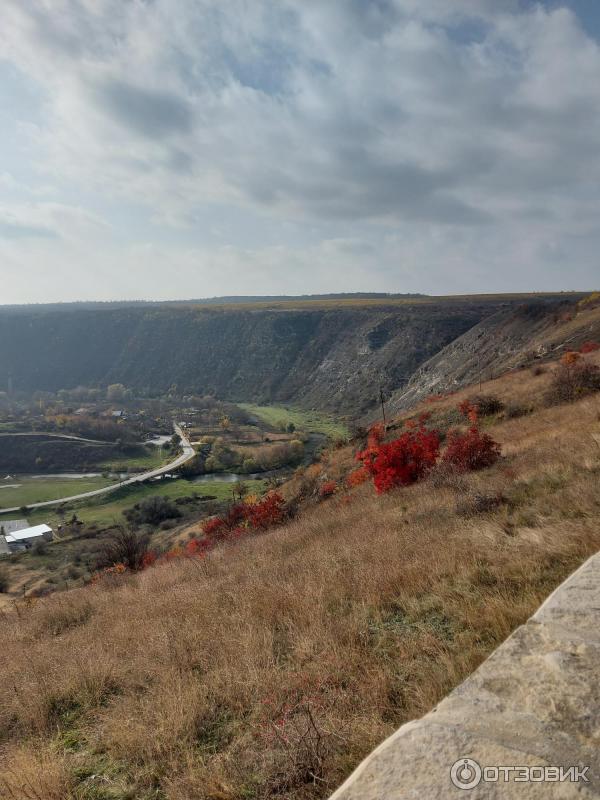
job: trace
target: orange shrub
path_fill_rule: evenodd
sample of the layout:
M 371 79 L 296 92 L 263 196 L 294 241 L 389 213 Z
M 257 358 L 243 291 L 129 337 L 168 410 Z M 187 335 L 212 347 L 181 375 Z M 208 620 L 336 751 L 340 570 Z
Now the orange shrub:
M 332 496 L 336 492 L 338 487 L 336 481 L 330 480 L 323 483 L 320 488 L 319 493 L 320 497 L 324 499 Z
M 369 477 L 369 472 L 363 467 L 361 467 L 356 469 L 350 473 L 346 477 L 346 484 L 348 488 L 353 488 L 362 484 L 367 481 Z

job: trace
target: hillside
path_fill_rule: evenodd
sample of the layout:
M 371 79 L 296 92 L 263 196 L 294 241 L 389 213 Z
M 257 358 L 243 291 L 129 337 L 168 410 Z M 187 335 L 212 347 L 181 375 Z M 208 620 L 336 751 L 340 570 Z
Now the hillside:
M 578 349 L 586 340 L 600 340 L 600 307 L 561 305 L 555 307 L 533 303 L 525 303 L 515 307 L 504 308 L 484 319 L 419 366 L 406 385 L 394 392 L 389 401 L 390 412 L 396 413 L 413 405 L 428 396 L 447 393 L 472 383 L 492 378 L 509 370 L 533 364 L 541 365 L 572 349 Z
M 547 406 L 545 399 L 558 367 L 554 361 L 540 369 L 521 369 L 482 383 L 481 393 L 497 399 L 497 410 L 481 419 L 482 428 L 501 444 L 502 458 L 489 468 L 467 473 L 437 471 L 422 482 L 377 496 L 370 483 L 344 488 L 357 445 L 331 450 L 319 464 L 297 474 L 284 491 L 288 500 L 303 496 L 296 518 L 268 532 L 218 547 L 203 558 L 173 558 L 136 574 L 110 575 L 92 586 L 21 604 L 2 615 L 0 669 L 12 678 L 0 684 L 0 734 L 3 744 L 0 784 L 9 798 L 56 800 L 241 800 L 245 798 L 318 798 L 327 796 L 377 743 L 406 720 L 424 713 L 479 664 L 581 562 L 600 547 L 600 510 L 597 493 L 600 464 L 600 393 L 569 403 Z M 478 385 L 412 409 L 393 422 L 395 427 L 426 409 L 441 431 L 461 421 L 456 406 L 481 391 Z M 334 494 L 326 499 L 321 487 L 334 481 Z M 600 363 L 598 352 L 586 357 L 589 364 Z
M 262 404 L 280 402 L 359 416 L 375 404 L 380 387 L 389 393 L 403 388 L 417 368 L 453 341 L 501 309 L 523 302 L 523 297 L 484 297 L 386 301 L 370 300 L 263 303 L 217 307 L 196 307 L 191 304 L 93 308 L 87 307 L 0 309 L 0 386 L 17 392 L 48 391 L 83 386 L 100 387 L 119 382 L 137 391 L 158 394 L 175 385 L 180 392 L 211 394 L 231 400 Z M 562 301 L 560 296 L 543 298 L 552 305 Z

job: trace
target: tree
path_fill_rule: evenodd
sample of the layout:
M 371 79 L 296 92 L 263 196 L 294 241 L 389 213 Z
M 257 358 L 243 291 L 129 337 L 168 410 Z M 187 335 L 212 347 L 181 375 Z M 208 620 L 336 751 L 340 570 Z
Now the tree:
M 125 510 L 123 513 L 128 522 L 133 525 L 157 525 L 166 520 L 180 517 L 181 513 L 175 504 L 168 498 L 161 495 L 155 495 L 142 500 L 131 508 Z
M 235 483 L 232 490 L 234 498 L 237 496 L 241 502 L 248 493 L 248 485 L 240 480 Z
M 142 570 L 149 548 L 149 539 L 147 535 L 141 535 L 122 527 L 112 532 L 104 544 L 100 554 L 99 567 L 109 567 L 120 564 L 133 571 Z
M 110 402 L 118 402 L 124 400 L 126 395 L 126 389 L 124 385 L 120 383 L 108 385 L 106 394 L 107 398 Z
M 225 414 L 220 418 L 219 424 L 223 431 L 227 431 L 230 429 L 231 425 L 231 420 L 229 416 Z

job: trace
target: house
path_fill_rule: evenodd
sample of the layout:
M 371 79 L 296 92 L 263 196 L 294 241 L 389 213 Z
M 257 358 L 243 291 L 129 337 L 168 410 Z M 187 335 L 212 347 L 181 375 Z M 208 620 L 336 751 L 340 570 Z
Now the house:
M 37 541 L 51 541 L 53 537 L 53 530 L 47 525 L 43 524 L 7 533 L 2 537 L 10 553 L 28 549 Z

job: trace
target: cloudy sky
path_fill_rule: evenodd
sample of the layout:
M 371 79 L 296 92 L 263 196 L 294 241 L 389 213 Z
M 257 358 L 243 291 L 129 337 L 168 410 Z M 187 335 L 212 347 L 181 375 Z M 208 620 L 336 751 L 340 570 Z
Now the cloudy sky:
M 485 291 L 583 289 L 600 287 L 600 4 L 595 0 L 538 3 L 512 0 L 0 0 L 0 303 L 87 299 L 201 297 L 228 294 L 287 294 L 348 291 L 455 293 Z

